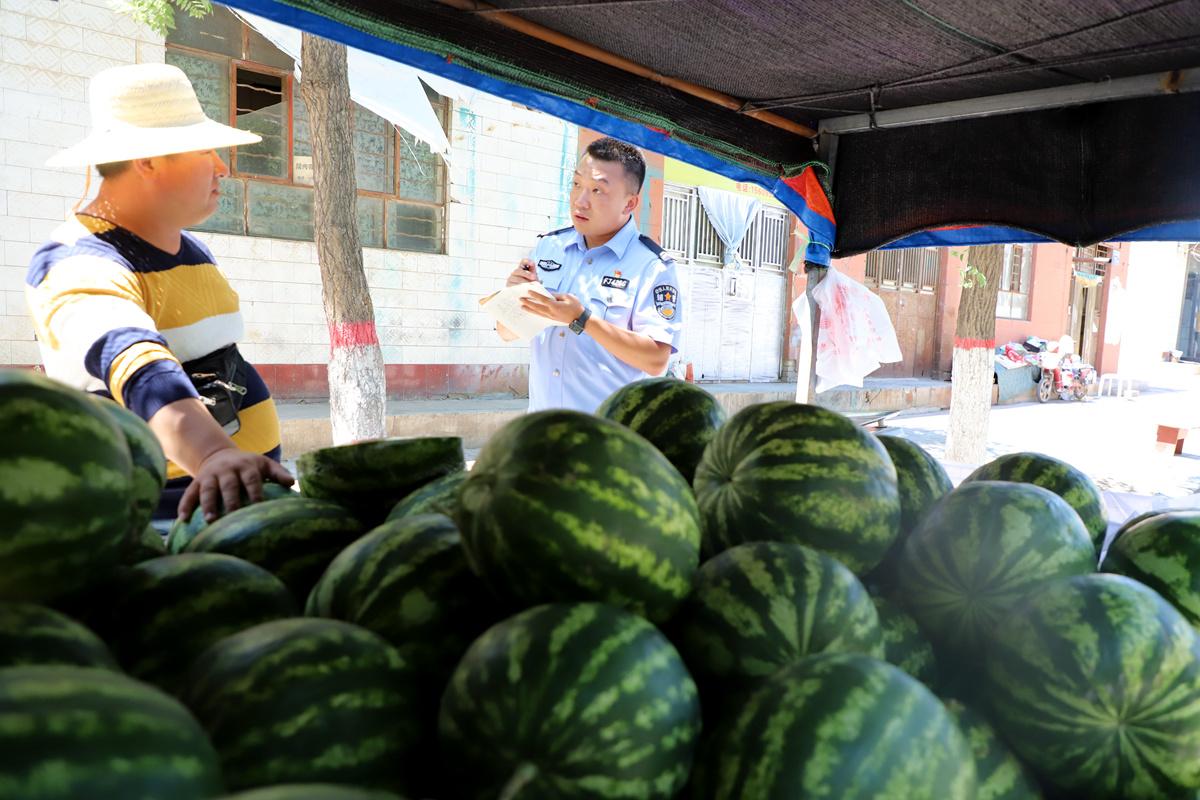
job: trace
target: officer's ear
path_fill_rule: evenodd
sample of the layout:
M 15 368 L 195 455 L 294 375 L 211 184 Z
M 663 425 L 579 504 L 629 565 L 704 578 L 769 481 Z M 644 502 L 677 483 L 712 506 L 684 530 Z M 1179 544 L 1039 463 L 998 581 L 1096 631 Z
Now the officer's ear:
M 622 213 L 626 214 L 630 214 L 641 205 L 640 192 L 633 194 L 628 197 Z

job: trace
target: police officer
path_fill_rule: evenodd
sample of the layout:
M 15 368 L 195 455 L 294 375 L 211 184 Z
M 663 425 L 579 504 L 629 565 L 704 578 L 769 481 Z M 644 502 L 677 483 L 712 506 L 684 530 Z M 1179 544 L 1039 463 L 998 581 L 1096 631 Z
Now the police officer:
M 574 173 L 570 205 L 572 226 L 540 236 L 532 255 L 510 274 L 508 285 L 540 280 L 553 298 L 532 293 L 522 301 L 525 310 L 556 322 L 532 340 L 529 386 L 529 412 L 562 407 L 591 413 L 615 390 L 635 380 L 664 373 L 681 331 L 681 303 L 676 265 L 651 238 L 639 235 L 632 213 L 639 205 L 646 163 L 637 148 L 608 136 L 589 144 Z M 515 336 L 501 326 L 501 337 L 511 340 Z

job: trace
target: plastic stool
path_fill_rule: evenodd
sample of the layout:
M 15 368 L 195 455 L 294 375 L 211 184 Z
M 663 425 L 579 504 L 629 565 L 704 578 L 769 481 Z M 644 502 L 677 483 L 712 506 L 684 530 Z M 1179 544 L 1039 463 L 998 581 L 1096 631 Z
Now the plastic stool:
M 1108 373 L 1101 376 L 1098 389 L 1098 396 L 1104 396 L 1107 384 L 1109 389 L 1115 389 L 1115 396 L 1120 397 L 1128 395 L 1132 391 L 1134 379 L 1128 376 L 1122 376 L 1115 373 Z

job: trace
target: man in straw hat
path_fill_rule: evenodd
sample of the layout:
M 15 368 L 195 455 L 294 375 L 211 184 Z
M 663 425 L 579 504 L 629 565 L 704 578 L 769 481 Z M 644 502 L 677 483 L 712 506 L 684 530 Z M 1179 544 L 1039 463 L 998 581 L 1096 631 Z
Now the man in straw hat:
M 216 149 L 259 142 L 260 136 L 212 121 L 203 113 L 190 82 L 180 69 L 166 64 L 143 64 L 107 69 L 92 78 L 89 95 L 94 130 L 83 142 L 50 158 L 47 166 L 96 167 L 102 179 L 96 197 L 55 231 L 33 257 L 26 279 L 27 299 L 47 374 L 74 387 L 108 395 L 149 422 L 169 459 L 168 483 L 155 519 L 189 516 L 198 503 L 211 522 L 220 510 L 240 507 L 242 490 L 254 501 L 261 497 L 263 479 L 290 485 L 294 479 L 280 464 L 279 421 L 266 385 L 236 349 L 244 329 L 237 295 L 219 271 L 207 246 L 184 229 L 206 220 L 218 208 L 219 179 L 229 173 Z

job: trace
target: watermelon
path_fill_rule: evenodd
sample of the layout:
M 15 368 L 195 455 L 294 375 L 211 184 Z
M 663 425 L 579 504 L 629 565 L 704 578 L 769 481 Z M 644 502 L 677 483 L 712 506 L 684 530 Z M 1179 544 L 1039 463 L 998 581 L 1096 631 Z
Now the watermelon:
M 673 623 L 679 648 L 688 666 L 697 677 L 739 681 L 759 679 L 810 654 L 825 652 L 855 652 L 883 657 L 883 638 L 875 608 L 865 588 L 847 568 L 829 556 L 799 545 L 776 542 L 757 542 L 733 547 L 703 564 L 695 575 L 693 591 Z
M 202 509 L 198 505 L 189 519 L 176 519 L 169 531 L 166 542 L 166 547 L 169 553 L 176 554 L 184 552 L 188 544 L 209 524 L 205 518 Z M 264 482 L 262 486 L 262 501 L 292 498 L 300 496 L 290 488 L 273 482 Z M 224 517 L 226 513 L 222 499 L 218 495 L 219 517 Z M 243 487 L 241 499 L 244 507 L 252 504 Z
M 304 454 L 297 461 L 301 491 L 305 496 L 339 503 L 359 516 L 366 525 L 373 526 L 384 520 L 396 503 L 424 485 L 449 473 L 466 469 L 461 437 L 420 437 L 375 440 L 314 450 Z
M 296 602 L 281 581 L 261 568 L 232 556 L 213 553 L 192 553 L 159 557 L 124 570 L 106 587 L 105 613 L 88 619 L 105 638 L 128 674 L 178 695 L 184 687 L 183 681 L 191 663 L 212 644 L 230 634 L 273 620 L 296 615 Z
M 888 455 L 877 439 L 838 413 L 814 406 L 781 401 L 748 406 L 733 416 L 710 443 L 696 471 L 694 486 L 702 517 L 705 552 L 711 555 L 746 541 L 771 540 L 802 544 L 832 555 L 861 576 L 881 561 L 898 534 L 900 503 L 896 472 Z
M 118 670 L 117 663 L 104 643 L 93 632 L 69 617 L 51 609 L 33 604 L 21 603 L 0 603 L 0 668 L 27 665 L 68 665 Z
M 152 688 L 113 671 L 86 667 L 41 665 L 0 668 L 0 797 L 27 800 L 80 800 L 84 798 L 135 800 L 198 800 L 219 795 L 222 790 L 217 756 L 199 724 L 179 702 Z
M 1004 619 L 1039 584 L 1053 578 L 1092 573 L 1096 556 L 1087 532 L 1073 509 L 1057 495 L 1031 484 L 979 481 L 963 484 L 940 501 L 909 538 L 897 564 L 897 597 L 941 654 L 970 663 L 979 660 L 987 633 Z
M 726 419 L 726 413 L 713 395 L 698 386 L 673 378 L 662 377 L 640 380 L 623 386 L 607 398 L 597 409 L 596 414 L 625 426 L 647 439 L 665 455 L 690 485 L 705 449 Z
M 0 601 L 44 601 L 80 590 L 118 564 L 130 526 L 130 508 L 133 502 L 133 466 L 127 442 L 118 425 L 86 395 L 29 370 L 0 369 L 0 428 L 5 440 L 0 462 L 0 520 L 5 521 L 0 535 Z
M 932 646 L 923 635 L 914 619 L 892 601 L 879 596 L 872 597 L 877 613 L 882 634 L 884 659 L 932 689 L 938 686 L 937 664 Z
M 974 758 L 977 784 L 977 800 L 1040 800 L 1042 795 L 1035 778 L 1000 739 L 989 721 L 974 709 L 956 700 L 946 700 L 945 706 L 955 720 L 968 743 Z
M 975 800 L 976 792 L 975 768 L 968 743 L 940 701 L 925 687 L 893 665 L 856 653 L 821 653 L 791 664 L 760 683 L 738 710 L 708 733 L 693 781 L 695 800 L 766 800 L 776 798 L 850 800 Z
M 1132 526 L 1114 540 L 1102 565 L 1102 570 L 1127 576 L 1145 584 L 1159 593 L 1188 619 L 1195 626 L 1200 628 L 1200 511 L 1178 511 L 1156 514 Z
M 167 555 L 167 550 L 163 535 L 152 525 L 145 525 L 136 537 L 127 537 L 123 547 L 121 563 L 125 565 L 131 565 L 147 560 Z
M 284 784 L 259 789 L 255 789 L 226 796 L 223 800 L 402 800 L 399 796 L 392 793 L 331 784 Z
M 115 422 L 122 432 L 130 452 L 132 463 L 133 494 L 130 509 L 130 536 L 136 540 L 149 523 L 158 505 L 159 499 L 166 480 L 167 460 L 155 433 L 142 418 L 118 403 L 97 395 L 89 395 L 97 406 Z
M 393 507 L 385 521 L 391 521 L 411 515 L 434 513 L 441 514 L 454 518 L 457 514 L 459 506 L 458 498 L 460 488 L 468 475 L 467 471 L 459 470 L 432 481 L 408 495 Z
M 410 712 L 415 697 L 405 663 L 396 651 L 377 635 L 348 623 L 322 619 L 285 619 L 265 623 L 221 639 L 196 660 L 190 669 L 185 700 L 207 730 L 219 755 L 227 786 L 236 790 L 286 783 L 324 782 L 394 790 L 404 783 L 407 755 L 421 734 Z
M 262 502 L 233 511 L 205 528 L 186 546 L 185 553 L 225 553 L 256 564 L 279 578 L 299 601 L 306 598 L 313 585 L 339 551 L 363 533 L 361 523 L 343 507 L 334 503 L 302 497 L 292 497 Z
M 1149 588 L 1119 575 L 1086 575 L 1049 582 L 1033 592 L 1021 610 L 997 622 L 985 664 L 986 696 L 992 699 L 990 717 L 1000 734 L 1042 779 L 1085 798 L 1135 800 L 1194 795 L 1200 786 L 1200 639 L 1185 618 Z
M 610 798 L 672 799 L 686 782 L 700 725 L 700 711 L 696 688 L 676 650 L 648 621 L 613 607 L 596 603 L 564 603 L 535 606 L 492 627 L 471 646 L 451 677 L 442 700 L 438 734 L 448 778 L 459 782 L 446 796 L 484 800 L 513 797 L 603 800 Z
M 887 587 L 894 578 L 895 564 L 907 538 L 937 501 L 952 490 L 953 486 L 944 468 L 918 444 L 896 435 L 885 435 L 877 437 L 887 452 L 897 472 L 901 514 L 897 537 L 884 559 L 874 570 L 871 577 Z
M 550 601 L 597 600 L 628 609 L 657 622 L 665 621 L 686 596 L 699 561 L 700 530 L 696 504 L 685 481 L 661 453 L 642 437 L 611 421 L 573 411 L 553 410 L 524 415 L 507 424 L 488 441 L 461 489 L 459 521 L 467 556 L 473 570 L 500 596 L 509 593 L 526 604 Z
M 964 482 L 983 481 L 1007 481 L 1033 484 L 1049 490 L 1064 499 L 1079 515 L 1093 542 L 1096 552 L 1100 550 L 1107 528 L 1107 521 L 1100 492 L 1094 483 L 1087 475 L 1063 461 L 1038 453 L 1023 452 L 1004 455 L 980 467 L 967 477 Z

